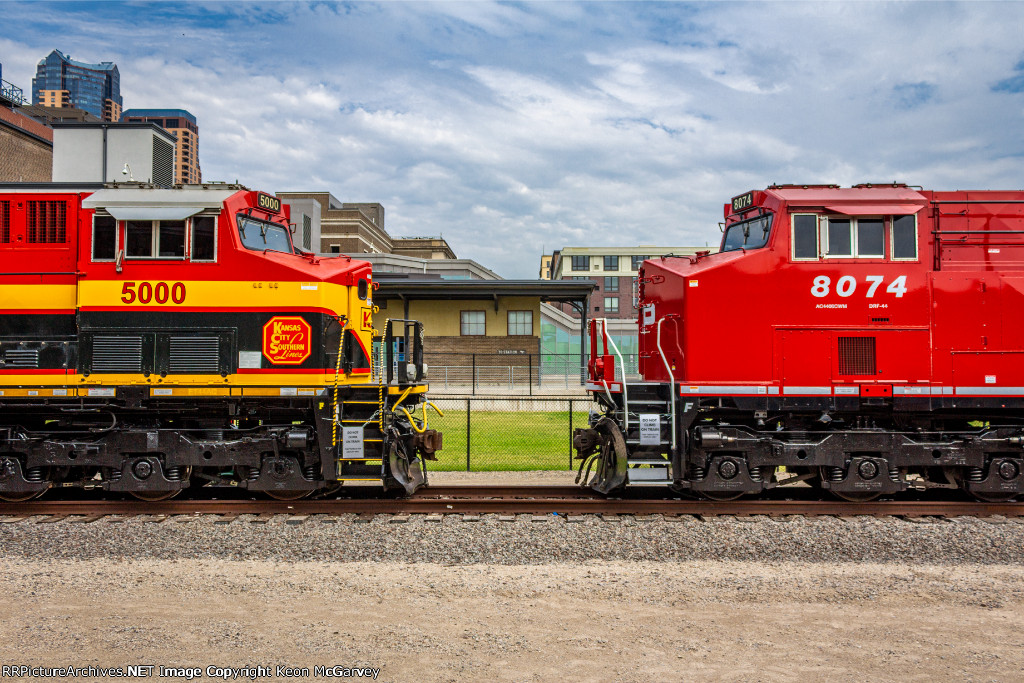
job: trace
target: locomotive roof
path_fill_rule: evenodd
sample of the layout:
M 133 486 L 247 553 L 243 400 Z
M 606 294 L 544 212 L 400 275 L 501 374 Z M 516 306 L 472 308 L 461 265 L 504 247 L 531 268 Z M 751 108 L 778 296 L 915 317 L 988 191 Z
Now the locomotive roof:
M 914 189 L 904 186 L 879 186 L 847 188 L 811 186 L 811 187 L 793 187 L 769 188 L 768 192 L 784 200 L 791 206 L 822 207 L 838 213 L 871 215 L 890 214 L 915 213 L 928 203 L 928 199 Z
M 176 189 L 122 187 L 101 189 L 82 201 L 83 208 L 104 209 L 118 220 L 153 219 L 173 220 L 186 218 L 207 209 L 220 209 L 225 200 L 241 190 L 238 186 L 206 188 L 198 186 Z

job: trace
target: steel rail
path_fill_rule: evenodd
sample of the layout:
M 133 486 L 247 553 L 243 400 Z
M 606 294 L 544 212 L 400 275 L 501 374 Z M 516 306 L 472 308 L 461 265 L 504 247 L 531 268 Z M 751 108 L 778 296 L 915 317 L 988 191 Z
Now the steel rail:
M 224 515 L 328 515 L 420 514 L 647 515 L 747 516 L 758 515 L 917 517 L 995 516 L 1024 517 L 1024 503 L 993 503 L 966 501 L 886 501 L 856 502 L 809 500 L 739 500 L 727 502 L 662 498 L 604 498 L 579 488 L 546 486 L 524 487 L 449 486 L 427 489 L 409 498 L 354 497 L 330 499 L 287 501 L 265 500 L 193 500 L 149 502 L 129 500 L 36 501 L 0 504 L 0 516 L 125 516 Z

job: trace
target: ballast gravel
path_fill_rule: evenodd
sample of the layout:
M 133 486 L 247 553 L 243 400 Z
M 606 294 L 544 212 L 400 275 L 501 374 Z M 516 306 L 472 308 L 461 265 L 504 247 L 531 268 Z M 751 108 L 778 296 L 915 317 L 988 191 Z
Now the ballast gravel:
M 917 562 L 939 564 L 1024 564 L 1024 524 L 1020 519 L 966 518 L 916 520 L 864 517 L 682 517 L 678 518 L 533 515 L 379 515 L 363 520 L 355 515 L 257 518 L 246 514 L 227 521 L 212 515 L 171 517 L 158 522 L 148 518 L 105 518 L 85 524 L 64 520 L 40 524 L 37 519 L 0 524 L 0 557 L 34 560 L 147 559 L 189 559 L 438 563 L 461 564 L 483 563 L 508 565 L 593 561 L 670 561 L 703 560 L 833 562 Z

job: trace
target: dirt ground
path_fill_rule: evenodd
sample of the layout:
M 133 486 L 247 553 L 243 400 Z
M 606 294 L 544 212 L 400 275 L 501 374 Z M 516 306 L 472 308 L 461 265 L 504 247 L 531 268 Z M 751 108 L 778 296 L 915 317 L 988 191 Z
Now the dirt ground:
M 909 566 L 848 564 L 670 563 L 596 563 L 519 566 L 356 563 L 290 563 L 207 561 L 52 561 L 41 563 L 0 559 L 0 665 L 111 667 L 139 664 L 201 667 L 207 681 L 206 668 L 254 665 L 304 667 L 323 665 L 378 668 L 381 681 L 795 681 L 814 680 L 929 681 L 940 680 L 1021 681 L 1024 675 L 1024 568 L 1015 566 Z

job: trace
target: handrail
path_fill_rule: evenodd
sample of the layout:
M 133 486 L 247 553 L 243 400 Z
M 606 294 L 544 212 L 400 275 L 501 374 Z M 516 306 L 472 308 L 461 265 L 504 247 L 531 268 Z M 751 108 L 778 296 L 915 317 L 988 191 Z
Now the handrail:
M 656 340 L 657 347 L 662 359 L 669 377 L 670 383 L 670 396 L 669 400 L 671 411 L 671 449 L 674 455 L 676 448 L 676 406 L 674 384 L 674 376 L 663 350 L 661 343 L 661 325 L 667 318 L 663 317 L 658 320 Z
M 610 344 L 619 361 L 619 366 L 621 369 L 623 377 L 622 382 L 623 399 L 624 407 L 624 433 L 628 433 L 629 423 L 629 419 L 628 396 L 624 360 L 617 346 L 611 336 L 607 335 L 607 319 L 601 318 L 603 338 L 605 342 L 607 351 L 607 345 Z M 614 382 L 614 375 L 612 379 Z

